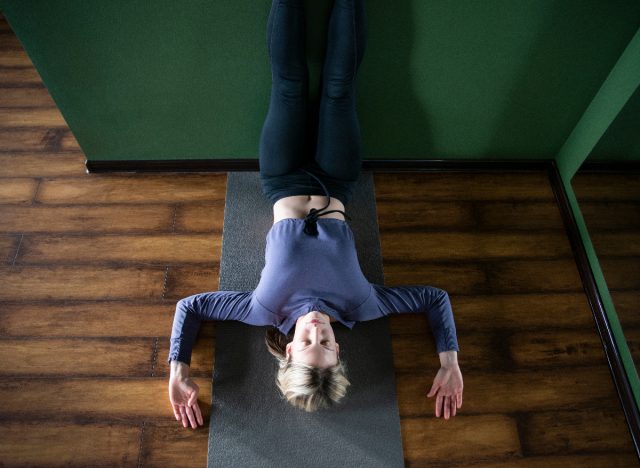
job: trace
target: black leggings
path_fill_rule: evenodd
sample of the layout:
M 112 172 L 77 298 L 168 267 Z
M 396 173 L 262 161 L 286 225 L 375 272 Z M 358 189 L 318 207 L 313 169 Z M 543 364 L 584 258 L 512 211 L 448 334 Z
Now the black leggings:
M 329 22 L 326 54 L 322 78 L 322 93 L 320 98 L 316 149 L 310 149 L 307 128 L 308 71 L 305 54 L 305 27 L 304 0 L 273 0 L 267 27 L 267 41 L 272 73 L 272 84 L 269 108 L 260 137 L 259 152 L 260 172 L 263 192 L 273 203 L 284 196 L 326 194 L 317 181 L 300 169 L 306 169 L 320 178 L 332 196 L 338 198 L 346 205 L 350 199 L 361 169 L 361 137 L 355 102 L 355 83 L 358 69 L 363 58 L 366 42 L 366 20 L 363 0 L 335 0 Z

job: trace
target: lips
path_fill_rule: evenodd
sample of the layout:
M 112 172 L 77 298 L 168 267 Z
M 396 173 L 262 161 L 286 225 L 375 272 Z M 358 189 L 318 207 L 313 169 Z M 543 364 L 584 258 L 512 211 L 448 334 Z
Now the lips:
M 321 321 L 316 319 L 312 319 L 314 320 L 310 320 L 309 323 L 321 323 L 319 324 L 325 323 Z

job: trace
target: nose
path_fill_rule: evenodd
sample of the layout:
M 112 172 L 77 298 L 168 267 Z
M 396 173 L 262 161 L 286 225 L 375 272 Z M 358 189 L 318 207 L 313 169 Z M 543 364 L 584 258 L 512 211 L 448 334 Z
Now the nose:
M 317 340 L 319 339 L 321 331 L 320 324 L 316 323 L 312 323 L 311 325 L 310 334 L 311 337 L 316 339 Z

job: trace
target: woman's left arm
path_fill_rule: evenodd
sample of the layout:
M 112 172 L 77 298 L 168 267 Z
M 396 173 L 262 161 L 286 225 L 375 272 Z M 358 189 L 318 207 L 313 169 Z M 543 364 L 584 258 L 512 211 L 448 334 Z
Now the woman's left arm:
M 444 416 L 445 420 L 454 415 L 462 404 L 463 381 L 457 358 L 459 349 L 452 309 L 448 293 L 442 289 L 430 286 L 406 286 L 386 287 L 376 284 L 372 284 L 376 294 L 376 300 L 378 308 L 378 316 L 388 315 L 398 313 L 421 312 L 425 313 L 435 340 L 436 350 L 439 356 L 441 366 L 437 373 L 430 391 L 426 396 L 431 397 L 435 396 L 435 413 L 436 417 Z
M 376 298 L 375 303 L 378 309 L 375 318 L 398 313 L 425 313 L 435 341 L 437 353 L 454 350 L 459 352 L 454 318 L 448 293 L 442 289 L 431 286 L 403 286 L 387 287 L 372 283 Z

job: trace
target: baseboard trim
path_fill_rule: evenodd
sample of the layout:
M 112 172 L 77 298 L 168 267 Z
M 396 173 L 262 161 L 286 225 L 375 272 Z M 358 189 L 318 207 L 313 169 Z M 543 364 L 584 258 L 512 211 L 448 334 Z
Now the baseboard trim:
M 87 173 L 131 172 L 217 172 L 240 171 L 259 171 L 259 159 L 187 159 L 183 160 L 129 160 L 117 161 L 85 160 Z M 362 166 L 363 170 L 378 171 L 466 171 L 470 170 L 479 171 L 487 170 L 492 171 L 518 171 L 541 170 L 548 168 L 549 159 L 520 160 L 446 160 L 402 159 L 394 160 L 383 159 L 379 160 L 364 160 Z
M 594 275 L 589 264 L 587 254 L 581 239 L 576 221 L 570 206 L 555 160 L 552 160 L 549 166 L 549 179 L 557 201 L 583 285 L 604 350 L 605 355 L 626 419 L 636 454 L 640 459 L 640 415 L 622 360 L 615 342 L 613 333 L 610 327 L 602 301 L 598 291 Z M 589 171 L 618 171 L 623 167 L 629 167 L 630 165 L 596 163 L 589 166 Z

